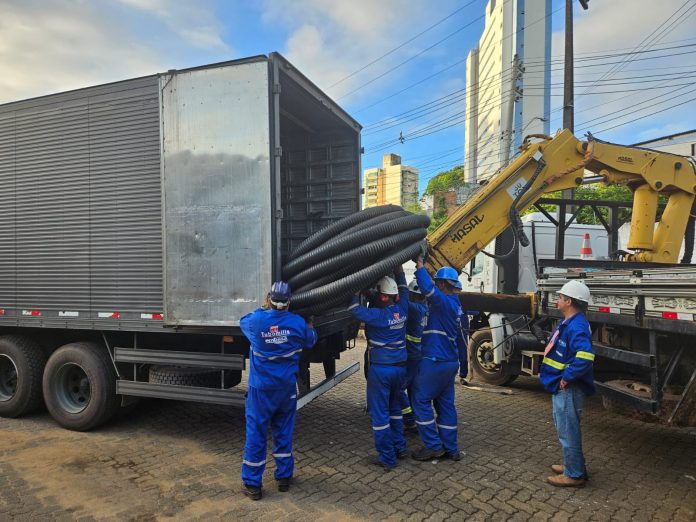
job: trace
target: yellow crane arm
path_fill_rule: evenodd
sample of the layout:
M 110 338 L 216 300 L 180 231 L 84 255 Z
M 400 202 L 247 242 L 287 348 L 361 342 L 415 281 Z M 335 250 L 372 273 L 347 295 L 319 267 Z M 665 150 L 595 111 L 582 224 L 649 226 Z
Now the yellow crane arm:
M 508 227 L 512 226 L 517 239 L 524 247 L 529 243 L 523 232 L 519 215 L 547 193 L 582 185 L 585 170 L 593 172 L 606 184 L 625 184 L 634 192 L 630 239 L 627 248 L 633 251 L 628 260 L 643 262 L 676 263 L 696 191 L 696 169 L 688 158 L 639 148 L 609 144 L 592 140 L 584 142 L 579 140 L 568 130 L 563 130 L 553 138 L 545 137 L 543 142 L 530 143 L 526 140 L 521 154 L 497 174 L 428 237 L 429 254 L 425 264 L 431 272 L 444 265 L 461 269 L 479 252 Z M 659 195 L 667 196 L 668 202 L 656 229 L 655 226 Z

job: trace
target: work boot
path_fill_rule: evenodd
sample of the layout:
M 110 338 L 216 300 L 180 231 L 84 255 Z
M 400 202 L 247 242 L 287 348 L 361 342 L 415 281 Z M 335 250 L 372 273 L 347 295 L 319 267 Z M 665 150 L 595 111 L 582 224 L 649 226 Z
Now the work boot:
M 458 452 L 451 453 L 447 453 L 445 454 L 445 458 L 455 461 L 461 461 L 462 457 L 461 452 L 457 451 Z
M 557 474 L 559 474 L 559 475 L 564 473 L 565 469 L 563 465 L 562 465 L 555 464 L 551 466 L 552 471 Z M 589 480 L 589 476 L 585 470 L 585 473 L 583 477 L 584 480 Z
M 243 487 L 243 491 L 244 495 L 255 501 L 262 499 L 262 489 L 259 487 L 251 486 L 244 484 Z
M 460 377 L 460 384 L 464 386 L 468 386 L 469 384 L 469 380 L 468 382 L 467 377 Z
M 413 453 L 412 456 L 413 459 L 419 461 L 427 461 L 443 457 L 446 453 L 444 448 L 437 450 L 431 450 L 426 447 L 422 447 L 421 449 Z
M 291 482 L 291 478 L 283 478 L 277 480 L 278 490 L 280 492 L 285 492 L 289 491 L 290 486 Z
M 584 487 L 586 482 L 585 479 L 574 479 L 563 474 L 559 475 L 555 475 L 547 478 L 547 482 L 557 487 Z
M 391 471 L 396 468 L 396 465 L 390 466 L 382 462 L 379 458 L 380 457 L 375 457 L 371 459 L 370 459 L 369 463 L 374 466 L 378 466 L 388 472 Z

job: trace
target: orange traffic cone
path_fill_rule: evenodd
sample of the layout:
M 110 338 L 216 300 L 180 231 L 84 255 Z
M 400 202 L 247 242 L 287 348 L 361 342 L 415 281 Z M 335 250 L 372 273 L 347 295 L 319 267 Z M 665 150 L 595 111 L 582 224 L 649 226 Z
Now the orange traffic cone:
M 590 242 L 590 237 L 589 233 L 585 233 L 583 239 L 582 245 L 580 251 L 580 258 L 588 260 L 593 259 L 593 254 Z

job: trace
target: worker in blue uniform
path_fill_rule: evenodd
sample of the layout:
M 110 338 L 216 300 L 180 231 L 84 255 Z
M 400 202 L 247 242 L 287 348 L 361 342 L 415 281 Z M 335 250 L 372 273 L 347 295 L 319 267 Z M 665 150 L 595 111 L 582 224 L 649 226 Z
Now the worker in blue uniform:
M 402 269 L 399 265 L 395 271 L 396 281 L 390 277 L 382 277 L 378 283 L 378 294 L 371 307 L 360 306 L 358 295 L 354 296 L 349 309 L 356 318 L 364 322 L 370 361 L 367 382 L 367 400 L 378 458 L 375 462 L 388 471 L 396 467 L 396 459 L 406 457 L 406 443 L 403 432 L 403 418 L 400 405 L 400 395 L 402 384 L 405 378 L 407 358 L 405 335 L 409 301 L 406 280 Z
M 557 303 L 557 307 L 563 315 L 563 320 L 559 323 L 546 347 L 540 370 L 540 380 L 546 391 L 552 394 L 552 403 L 553 417 L 559 440 L 563 450 L 564 465 L 552 465 L 552 471 L 556 474 L 546 479 L 551 485 L 562 487 L 581 487 L 585 485 L 587 474 L 581 439 L 580 417 L 586 397 L 595 393 L 593 370 L 593 363 L 595 356 L 592 345 L 590 326 L 584 315 L 590 299 L 590 291 L 586 285 L 576 280 L 571 280 L 560 289 Z
M 421 352 L 421 340 L 422 332 L 427 321 L 427 315 L 428 309 L 426 301 L 419 288 L 415 279 L 408 284 L 409 293 L 408 314 L 406 329 L 406 343 L 407 353 L 406 376 L 402 387 L 400 399 L 404 424 L 405 429 L 415 429 L 416 425 L 412 407 L 413 390 L 412 384 L 422 357 Z
M 269 424 L 273 439 L 273 454 L 276 464 L 275 476 L 279 491 L 288 491 L 294 469 L 294 461 L 292 453 L 292 438 L 297 406 L 297 379 L 299 371 L 299 360 L 303 350 L 311 348 L 317 342 L 317 334 L 312 324 L 298 315 L 289 312 L 291 293 L 288 283 L 280 281 L 274 283 L 267 298 L 266 306 L 242 317 L 240 327 L 250 343 L 250 368 L 245 411 L 246 423 L 246 436 L 242 467 L 243 493 L 255 501 L 262 497 L 262 478 L 266 463 L 267 437 Z
M 423 331 L 421 344 L 422 358 L 413 386 L 414 393 L 413 404 L 417 427 L 424 446 L 412 455 L 415 460 L 424 461 L 445 456 L 454 460 L 461 460 L 457 438 L 457 414 L 454 402 L 454 383 L 459 366 L 459 356 L 457 339 L 461 334 L 460 320 L 462 313 L 457 291 L 455 286 L 458 280 L 457 271 L 450 267 L 439 268 L 435 276 L 435 284 L 425 269 L 421 256 L 416 261 L 417 268 L 415 275 L 419 287 L 428 300 L 429 308 L 427 324 Z M 438 414 L 436 420 L 433 410 L 433 403 Z

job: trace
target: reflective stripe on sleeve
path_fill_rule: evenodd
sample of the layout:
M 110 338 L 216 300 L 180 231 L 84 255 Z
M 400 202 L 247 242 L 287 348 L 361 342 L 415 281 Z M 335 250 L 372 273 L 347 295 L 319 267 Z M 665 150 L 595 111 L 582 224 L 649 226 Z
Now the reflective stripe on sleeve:
M 434 294 L 435 290 L 435 288 L 433 288 L 430 292 L 426 294 L 426 297 L 430 297 Z
M 453 426 L 446 425 L 438 424 L 436 425 L 440 428 L 451 430 L 455 430 L 457 429 L 457 425 Z
M 403 417 L 401 416 L 390 416 L 390 419 L 397 420 L 403 419 Z
M 372 426 L 372 429 L 376 431 L 378 431 L 390 428 L 390 424 L 385 424 L 387 425 L 379 426 Z
M 406 334 L 406 340 L 410 341 L 414 343 L 421 343 L 421 338 L 419 337 L 412 336 L 408 334 Z
M 285 358 L 290 357 L 294 355 L 303 351 L 303 349 L 299 349 L 294 351 L 287 354 L 271 356 L 265 356 L 262 354 L 258 352 L 254 351 L 253 354 L 258 357 L 269 360 L 273 360 L 279 358 Z
M 424 332 L 423 330 L 423 335 L 428 334 L 432 334 L 441 335 L 446 337 L 452 341 L 454 342 L 457 339 L 447 336 L 449 335 L 445 332 L 440 330 L 425 330 Z
M 416 421 L 416 424 L 421 425 L 427 425 L 435 423 L 435 419 L 433 419 L 429 421 Z
M 359 306 L 359 303 L 354 303 L 347 307 L 349 308 L 346 309 L 351 310 Z
M 545 364 L 559 370 L 564 370 L 568 365 L 559 362 L 545 356 L 541 364 Z
M 591 361 L 594 361 L 596 355 L 590 352 L 582 351 L 577 351 L 575 355 L 577 358 L 584 359 Z
M 288 458 L 292 457 L 292 454 L 290 453 L 274 453 L 273 456 L 275 458 Z
M 265 460 L 258 462 L 252 462 L 245 460 L 243 460 L 243 464 L 246 465 L 254 467 L 258 467 L 266 464 L 266 460 Z

